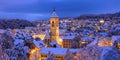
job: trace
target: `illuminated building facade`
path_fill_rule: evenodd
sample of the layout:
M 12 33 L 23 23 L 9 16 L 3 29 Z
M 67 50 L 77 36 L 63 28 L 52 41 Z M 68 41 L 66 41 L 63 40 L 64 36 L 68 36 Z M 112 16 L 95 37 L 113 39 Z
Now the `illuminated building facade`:
M 30 50 L 30 55 L 29 60 L 41 60 L 40 57 L 40 52 L 39 54 L 40 50 L 40 49 L 36 47 L 35 48 Z
M 100 47 L 105 46 L 113 46 L 113 42 L 112 42 L 111 38 L 107 37 L 103 38 L 101 38 L 98 42 L 98 46 L 102 46 Z
M 34 39 L 38 37 L 39 38 L 42 40 L 44 40 L 45 36 L 45 34 L 35 34 L 32 36 Z
M 59 19 L 55 11 L 56 10 L 54 10 L 50 18 L 50 41 L 57 40 L 55 41 L 59 42 Z
M 73 41 L 75 37 L 76 36 L 60 36 L 60 37 L 62 40 L 62 47 L 65 48 L 71 48 L 72 46 Z
M 46 59 L 48 56 L 49 52 L 51 52 L 55 58 L 55 60 L 64 60 L 66 53 L 67 55 L 67 50 L 69 49 L 66 48 L 41 48 L 40 53 L 41 60 L 46 60 Z M 74 56 L 74 52 L 75 53 L 79 50 L 77 49 L 70 49 L 69 50 Z

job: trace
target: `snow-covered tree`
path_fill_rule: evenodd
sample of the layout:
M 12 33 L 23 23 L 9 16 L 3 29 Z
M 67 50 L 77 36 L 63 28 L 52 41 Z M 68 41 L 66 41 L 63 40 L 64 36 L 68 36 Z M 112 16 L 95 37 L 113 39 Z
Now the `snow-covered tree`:
M 99 47 L 95 45 L 96 46 L 88 46 L 80 49 L 77 54 L 77 60 L 101 60 L 101 51 L 102 51 Z
M 28 47 L 23 45 L 19 43 L 20 44 L 14 45 L 14 47 L 10 49 L 8 49 L 6 50 L 10 60 L 27 60 L 26 56 L 29 54 L 29 48 Z
M 119 51 L 120 49 L 120 38 L 118 38 L 115 42 L 114 40 L 114 45 Z
M 6 32 L 1 35 L 1 44 L 2 50 L 4 50 L 12 47 L 13 45 L 13 40 L 14 40 L 11 34 L 11 31 L 10 30 L 6 30 Z
M 104 48 L 102 53 L 101 60 L 120 60 L 120 50 L 119 50 L 114 46 L 110 47 L 108 47 Z
M 9 56 L 5 53 L 3 53 L 0 60 L 9 60 Z
M 78 36 L 77 37 L 76 36 L 74 40 L 73 40 L 71 48 L 79 48 L 81 38 L 82 37 Z
M 11 29 L 7 29 L 0 37 L 0 60 L 8 60 L 9 58 L 9 56 L 6 51 L 7 49 L 11 49 L 12 48 L 14 44 L 13 45 L 13 40 L 14 40 L 12 36 Z
M 48 60 L 56 60 L 51 52 L 49 52 L 48 55 L 49 56 L 45 59 Z
M 23 42 L 19 44 L 22 44 L 29 47 L 31 49 L 35 47 L 34 43 L 33 42 L 34 39 L 33 39 L 31 34 L 30 33 L 22 32 L 18 32 L 14 37 L 14 41 L 15 39 L 14 43 Z
M 19 32 L 15 35 L 12 35 L 10 30 L 8 30 L 0 36 L 2 37 L 1 40 L 0 44 L 1 48 L 0 55 L 1 55 L 0 59 L 4 60 L 2 59 L 5 58 L 3 59 L 14 60 L 28 60 L 26 57 L 28 56 L 29 59 L 29 48 L 34 48 L 35 46 L 32 41 L 33 40 L 30 34 L 28 33 L 23 32 Z
M 68 48 L 64 59 L 65 60 L 75 60 L 74 56 L 73 55 Z
M 101 55 L 102 60 L 120 60 L 120 52 L 119 48 L 120 38 L 117 38 L 119 39 L 115 41 L 113 46 L 108 47 L 104 47 L 103 49 L 102 56 Z
M 8 41 L 11 40 L 5 37 L 11 37 L 5 33 L 2 35 L 3 39 L 2 37 L 2 41 L 1 44 L 2 42 L 1 47 L 2 45 L 1 51 L 2 49 L 0 56 L 1 54 L 1 58 L 5 59 L 8 55 L 10 60 L 10 55 L 6 52 L 7 50 L 12 48 L 14 46 L 10 46 L 14 44 L 9 43 L 13 41 Z M 4 54 L 8 54 L 7 55 L 5 58 Z

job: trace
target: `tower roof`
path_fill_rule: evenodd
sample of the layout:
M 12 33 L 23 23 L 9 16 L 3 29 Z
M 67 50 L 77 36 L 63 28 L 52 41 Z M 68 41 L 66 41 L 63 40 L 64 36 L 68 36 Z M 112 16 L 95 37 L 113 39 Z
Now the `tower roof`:
M 49 17 L 54 18 L 58 17 L 58 15 L 56 13 L 54 8 L 52 15 Z

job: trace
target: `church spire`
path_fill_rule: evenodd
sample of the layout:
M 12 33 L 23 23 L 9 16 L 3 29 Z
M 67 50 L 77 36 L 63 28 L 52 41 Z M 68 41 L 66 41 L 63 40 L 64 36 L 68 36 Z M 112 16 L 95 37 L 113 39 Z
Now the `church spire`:
M 57 10 L 54 8 L 53 11 L 54 12 Z
M 53 12 L 51 16 L 51 18 L 58 18 L 58 14 L 57 16 L 56 11 L 54 7 Z

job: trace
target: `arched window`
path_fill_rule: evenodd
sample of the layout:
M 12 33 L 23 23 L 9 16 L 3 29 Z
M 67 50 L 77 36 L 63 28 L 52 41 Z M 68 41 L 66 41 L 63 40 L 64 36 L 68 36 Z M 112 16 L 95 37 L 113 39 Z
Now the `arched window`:
M 54 27 L 54 21 L 52 21 L 52 27 Z

